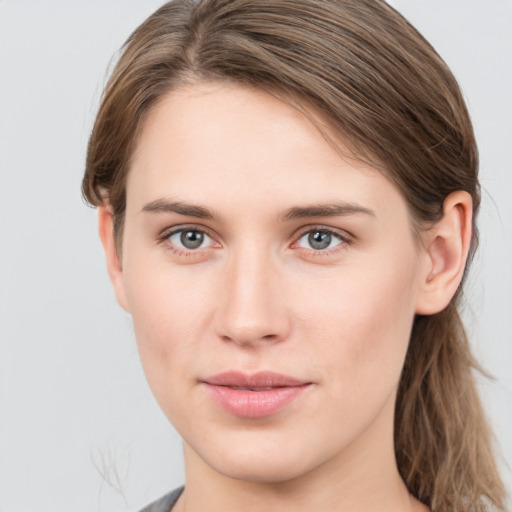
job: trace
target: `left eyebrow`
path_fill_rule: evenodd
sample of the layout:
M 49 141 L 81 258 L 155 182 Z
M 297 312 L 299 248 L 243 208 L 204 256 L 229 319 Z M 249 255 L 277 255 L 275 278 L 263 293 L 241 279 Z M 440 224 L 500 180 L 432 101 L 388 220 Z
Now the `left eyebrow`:
M 280 217 L 281 220 L 289 220 L 316 217 L 327 217 L 344 216 L 358 214 L 362 214 L 377 217 L 374 211 L 356 204 L 346 203 L 327 203 L 325 204 L 317 204 L 293 207 L 284 212 Z

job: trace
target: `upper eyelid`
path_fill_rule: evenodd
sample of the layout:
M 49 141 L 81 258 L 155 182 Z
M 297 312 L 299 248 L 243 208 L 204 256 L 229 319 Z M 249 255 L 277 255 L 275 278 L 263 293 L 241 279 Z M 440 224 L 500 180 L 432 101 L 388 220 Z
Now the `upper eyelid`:
M 204 226 L 195 224 L 184 224 L 165 228 L 160 233 L 158 238 L 167 238 L 176 233 L 183 231 L 196 231 L 204 233 L 211 238 L 215 238 L 215 235 L 212 234 L 212 230 Z
M 322 231 L 337 236 L 345 241 L 351 241 L 354 237 L 350 232 L 337 228 L 327 226 L 323 225 L 311 225 L 297 229 L 292 237 L 294 241 L 299 240 L 303 236 L 308 233 L 312 231 Z

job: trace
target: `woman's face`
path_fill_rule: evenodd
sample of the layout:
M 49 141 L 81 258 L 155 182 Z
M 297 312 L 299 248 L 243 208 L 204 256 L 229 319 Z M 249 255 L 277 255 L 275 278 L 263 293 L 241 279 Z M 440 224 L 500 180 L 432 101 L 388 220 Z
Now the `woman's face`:
M 171 93 L 153 110 L 145 122 L 128 176 L 126 221 L 122 246 L 122 274 L 115 284 L 120 303 L 131 313 L 143 366 L 156 400 L 183 438 L 188 456 L 223 475 L 256 481 L 283 481 L 341 462 L 350 463 L 367 454 L 367 461 L 378 460 L 380 451 L 392 452 L 392 426 L 395 395 L 426 270 L 426 259 L 414 240 L 406 204 L 397 189 L 378 171 L 340 156 L 301 113 L 263 92 L 235 86 L 208 84 L 186 87 Z

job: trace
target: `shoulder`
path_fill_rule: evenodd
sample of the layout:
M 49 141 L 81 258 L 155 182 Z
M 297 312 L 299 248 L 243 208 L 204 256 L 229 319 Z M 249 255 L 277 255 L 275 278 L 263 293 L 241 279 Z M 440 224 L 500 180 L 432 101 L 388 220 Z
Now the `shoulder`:
M 150 504 L 139 512 L 169 512 L 176 502 L 183 491 L 185 487 L 180 487 L 167 494 L 161 498 Z

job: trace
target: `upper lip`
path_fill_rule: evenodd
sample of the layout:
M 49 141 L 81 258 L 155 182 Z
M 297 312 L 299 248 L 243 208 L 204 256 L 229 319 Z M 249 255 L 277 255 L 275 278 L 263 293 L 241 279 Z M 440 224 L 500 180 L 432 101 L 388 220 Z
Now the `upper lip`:
M 248 375 L 239 371 L 229 371 L 211 376 L 202 381 L 211 385 L 234 387 L 259 388 L 292 387 L 299 386 L 311 383 L 308 381 L 299 379 L 271 371 L 263 371 Z

